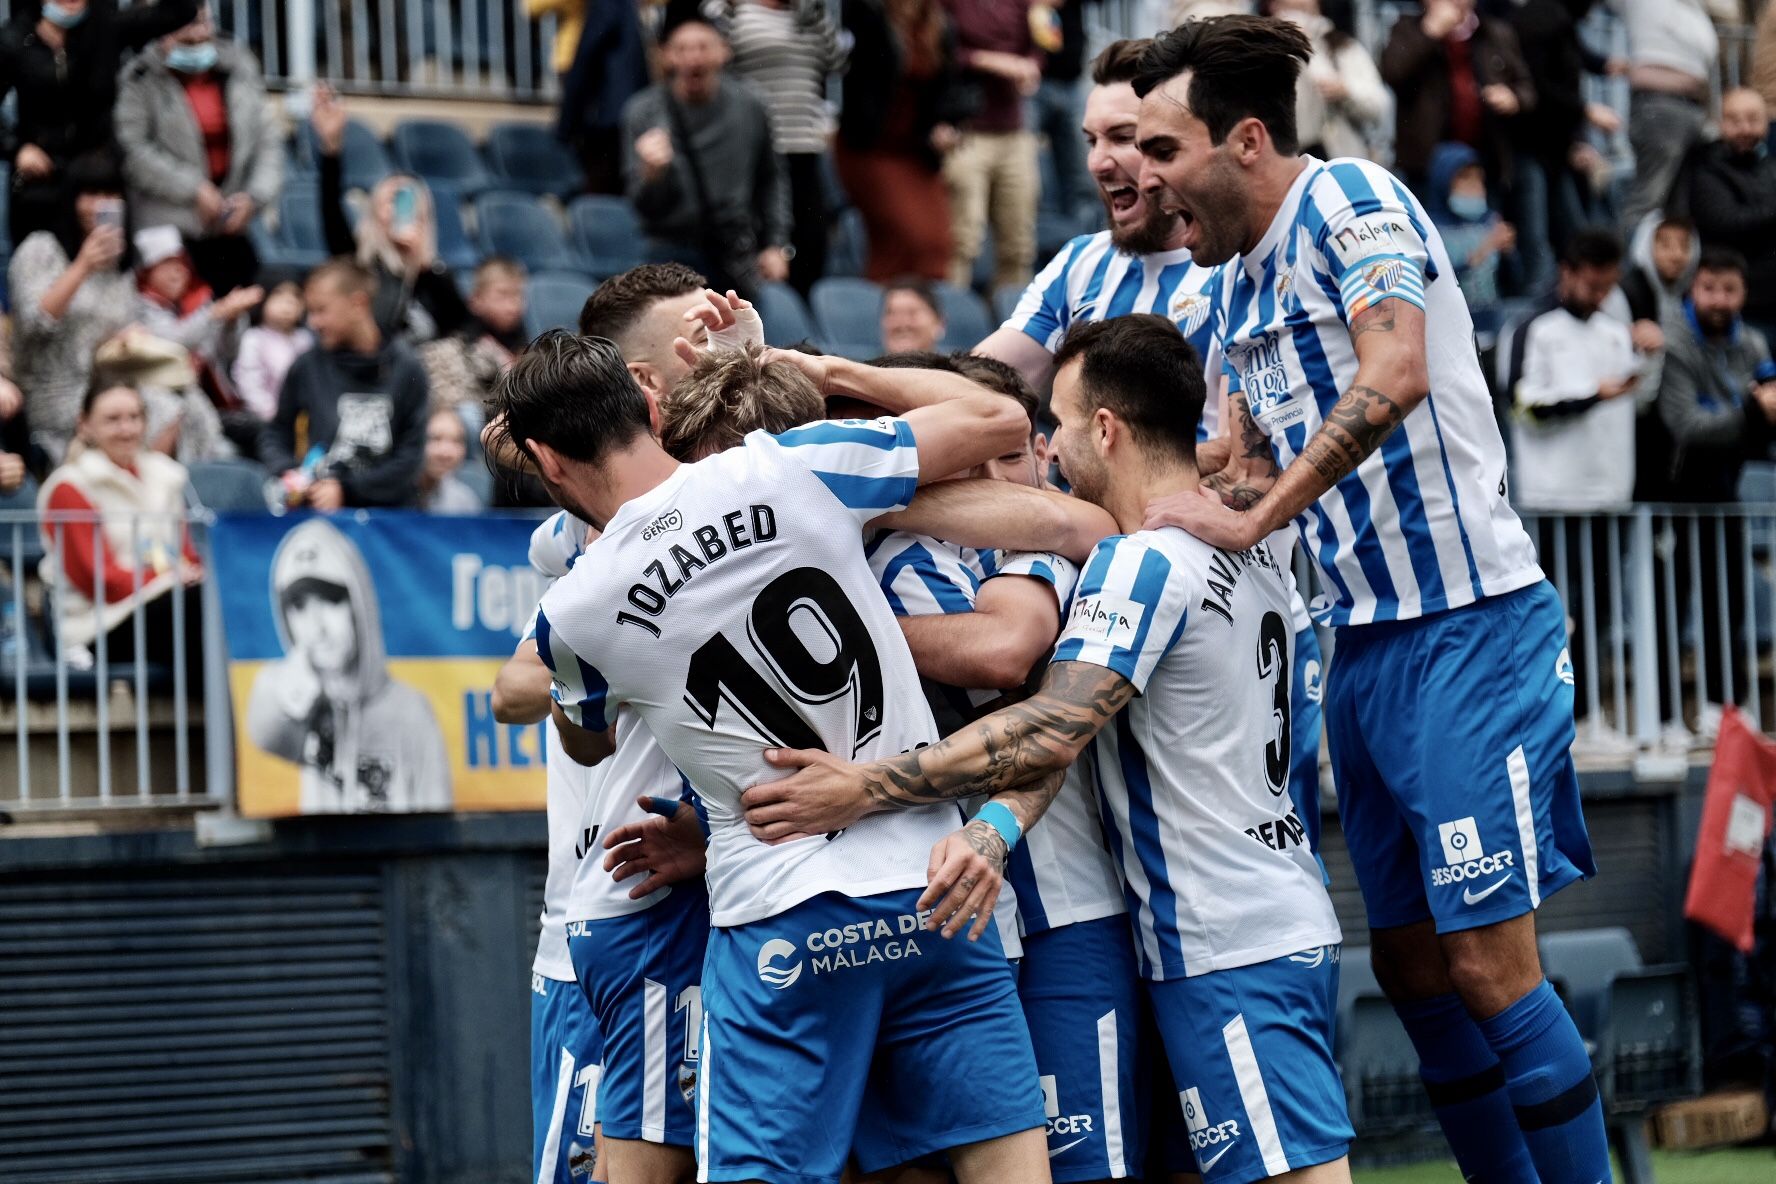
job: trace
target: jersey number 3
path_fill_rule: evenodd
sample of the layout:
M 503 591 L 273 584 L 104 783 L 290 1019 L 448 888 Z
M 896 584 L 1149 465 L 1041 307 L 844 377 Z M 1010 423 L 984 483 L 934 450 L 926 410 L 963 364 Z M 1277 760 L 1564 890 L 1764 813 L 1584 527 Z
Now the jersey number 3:
M 854 750 L 878 734 L 883 726 L 883 682 L 880 662 L 867 627 L 835 579 L 821 568 L 798 568 L 776 577 L 756 595 L 748 619 L 747 640 L 753 656 L 745 655 L 724 633 L 716 633 L 691 656 L 684 698 L 707 726 L 715 727 L 721 703 L 726 702 L 770 745 L 801 749 L 825 749 L 817 733 L 776 690 L 764 669 L 803 703 L 820 704 L 851 694 L 854 708 Z
M 1276 678 L 1273 699 L 1271 728 L 1272 738 L 1265 749 L 1265 767 L 1267 780 L 1273 795 L 1280 795 L 1287 787 L 1291 761 L 1291 668 L 1287 626 L 1281 614 L 1270 612 L 1262 617 L 1257 652 L 1257 666 L 1260 679 Z

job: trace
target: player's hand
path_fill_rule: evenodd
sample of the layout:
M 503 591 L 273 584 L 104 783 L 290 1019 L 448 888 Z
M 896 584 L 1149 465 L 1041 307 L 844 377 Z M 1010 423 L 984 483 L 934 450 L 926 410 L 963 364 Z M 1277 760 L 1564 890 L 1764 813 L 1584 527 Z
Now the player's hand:
M 926 927 L 949 939 L 968 926 L 968 940 L 978 940 L 990 922 L 997 902 L 1009 851 L 1004 837 L 988 823 L 976 820 L 941 840 L 932 850 L 928 868 L 928 886 L 916 906 L 921 911 L 932 909 Z
M 799 770 L 785 779 L 751 787 L 742 794 L 741 802 L 748 826 L 760 841 L 775 843 L 843 830 L 869 813 L 870 802 L 859 768 L 820 750 L 766 749 L 763 757 L 773 768 Z
M 342 486 L 338 480 L 331 478 L 324 478 L 313 483 L 307 490 L 305 496 L 308 505 L 318 511 L 330 513 L 340 510 L 344 505 Z
M 1200 487 L 1196 490 L 1181 492 L 1153 500 L 1148 504 L 1143 528 L 1152 530 L 1167 526 L 1178 527 L 1209 544 L 1231 551 L 1243 551 L 1255 545 L 1265 534 L 1251 513 L 1226 507 L 1217 493 L 1207 487 Z
M 1199 477 L 1206 477 L 1222 471 L 1231 460 L 1233 445 L 1232 436 L 1222 435 L 1198 444 L 1196 450 L 1197 466 Z
M 731 289 L 725 295 L 705 288 L 706 303 L 695 306 L 684 314 L 688 337 L 697 323 L 704 324 L 707 333 L 708 349 L 740 349 L 749 344 L 763 346 L 765 342 L 764 326 L 755 306 Z
M 651 815 L 648 819 L 614 829 L 603 842 L 607 853 L 602 866 L 619 883 L 637 876 L 646 877 L 628 891 L 630 899 L 641 899 L 666 886 L 701 878 L 706 870 L 706 842 L 693 805 L 682 800 L 644 796 L 637 798 L 638 804 Z
M 793 365 L 811 380 L 823 397 L 834 393 L 830 387 L 834 360 L 830 357 L 810 355 L 787 349 L 771 348 L 765 351 L 761 359 L 762 363 L 785 362 Z

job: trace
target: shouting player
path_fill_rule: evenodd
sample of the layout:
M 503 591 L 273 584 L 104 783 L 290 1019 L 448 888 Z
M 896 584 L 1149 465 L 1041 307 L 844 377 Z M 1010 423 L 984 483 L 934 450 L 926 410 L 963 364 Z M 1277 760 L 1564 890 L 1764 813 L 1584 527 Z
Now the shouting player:
M 1233 457 L 1205 486 L 1155 503 L 1147 522 L 1180 525 L 1207 542 L 1237 552 L 1293 520 L 1320 575 L 1337 641 L 1324 707 L 1342 821 L 1370 919 L 1375 970 L 1418 1050 L 1428 1091 L 1467 1178 L 1593 1184 L 1610 1176 L 1603 1116 L 1583 1040 L 1539 966 L 1533 914 L 1543 899 L 1594 870 L 1572 761 L 1573 693 L 1562 608 L 1506 495 L 1506 458 L 1472 340 L 1472 324 L 1444 244 L 1418 200 L 1378 164 L 1301 156 L 1295 132 L 1294 81 L 1311 48 L 1296 25 L 1240 16 L 1188 22 L 1155 41 L 1137 79 L 1143 188 L 1186 223 L 1184 242 L 1200 264 L 1224 263 L 1225 349 L 1235 423 Z
M 1208 1184 L 1236 1184 L 1291 1172 L 1304 1181 L 1348 1181 L 1349 1122 L 1332 1048 L 1340 931 L 1301 822 L 1289 796 L 1289 581 L 1264 538 L 1238 553 L 1217 549 L 1177 529 L 1138 531 L 1150 500 L 1196 488 L 1196 431 L 1205 391 L 1199 359 L 1171 322 L 1149 313 L 1077 326 L 1061 346 L 1052 406 L 1059 423 L 1054 448 L 1076 494 L 1105 508 L 1129 534 L 1105 539 L 1089 559 L 1039 693 L 921 750 L 856 766 L 826 752 L 778 752 L 770 763 L 804 771 L 745 792 L 747 820 L 767 840 L 903 811 L 973 791 L 1001 792 L 1064 771 L 1094 739 L 1097 773 L 1113 849 L 1131 905 L 1138 968 L 1153 1006 L 1199 1170 Z
M 502 380 L 494 399 L 512 443 L 533 461 L 558 502 L 604 532 L 538 610 L 538 646 L 555 675 L 555 722 L 571 755 L 592 764 L 611 752 L 610 722 L 621 706 L 634 710 L 705 800 L 711 827 L 709 886 L 713 930 L 704 972 L 697 1124 L 698 1175 L 705 1180 L 838 1180 L 874 1065 L 896 1089 L 870 1100 L 875 1115 L 900 1134 L 899 1161 L 947 1148 L 963 1183 L 1048 1179 L 1035 1066 L 999 942 L 989 928 L 981 941 L 937 941 L 921 929 L 924 892 L 928 861 L 991 844 L 988 821 L 957 831 L 953 805 L 911 811 L 773 847 L 753 839 L 739 813 L 739 791 L 765 774 L 764 748 L 789 743 L 867 758 L 906 750 L 936 738 L 905 644 L 864 562 L 859 527 L 910 502 L 917 483 L 977 465 L 1017 445 L 1027 426 L 1017 407 L 956 377 L 955 397 L 906 410 L 905 417 L 811 425 L 775 436 L 754 432 L 742 445 L 690 466 L 674 461 L 650 434 L 646 402 L 609 341 L 546 334 Z M 969 884 L 964 903 L 985 924 L 991 905 Z M 1043 804 L 1059 780 L 1015 801 Z M 1015 1084 L 983 1093 L 983 1079 Z

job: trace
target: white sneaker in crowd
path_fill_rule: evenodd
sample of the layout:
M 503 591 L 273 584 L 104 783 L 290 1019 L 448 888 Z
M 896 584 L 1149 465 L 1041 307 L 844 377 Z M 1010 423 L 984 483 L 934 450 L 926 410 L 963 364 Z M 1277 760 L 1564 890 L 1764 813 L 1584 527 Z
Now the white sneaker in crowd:
M 1720 705 L 1704 701 L 1697 709 L 1697 723 L 1694 744 L 1700 747 L 1712 747 L 1717 739 L 1723 716 L 1723 709 Z

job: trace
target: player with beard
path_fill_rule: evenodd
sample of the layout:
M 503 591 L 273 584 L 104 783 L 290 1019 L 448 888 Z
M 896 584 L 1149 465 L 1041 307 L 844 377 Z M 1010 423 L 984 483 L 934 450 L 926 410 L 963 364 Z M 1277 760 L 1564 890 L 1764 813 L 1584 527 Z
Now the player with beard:
M 1342 822 L 1370 920 L 1374 969 L 1419 1053 L 1427 1091 L 1467 1178 L 1594 1184 L 1611 1176 L 1603 1114 L 1585 1043 L 1541 970 L 1533 914 L 1546 897 L 1595 871 L 1573 764 L 1574 702 L 1563 609 L 1507 496 L 1505 452 L 1448 251 L 1422 205 L 1393 175 L 1368 160 L 1321 160 L 1299 152 L 1293 86 L 1312 46 L 1292 23 L 1237 15 L 1187 23 L 1155 40 L 1136 78 L 1143 189 L 1186 221 L 1184 241 L 1198 260 L 1223 264 L 1224 349 L 1235 425 L 1233 455 L 1204 457 L 1204 487 L 1168 496 L 1149 509 L 1146 526 L 1175 525 L 1230 553 L 1245 550 L 1292 520 L 1317 566 L 1338 645 L 1324 706 Z

